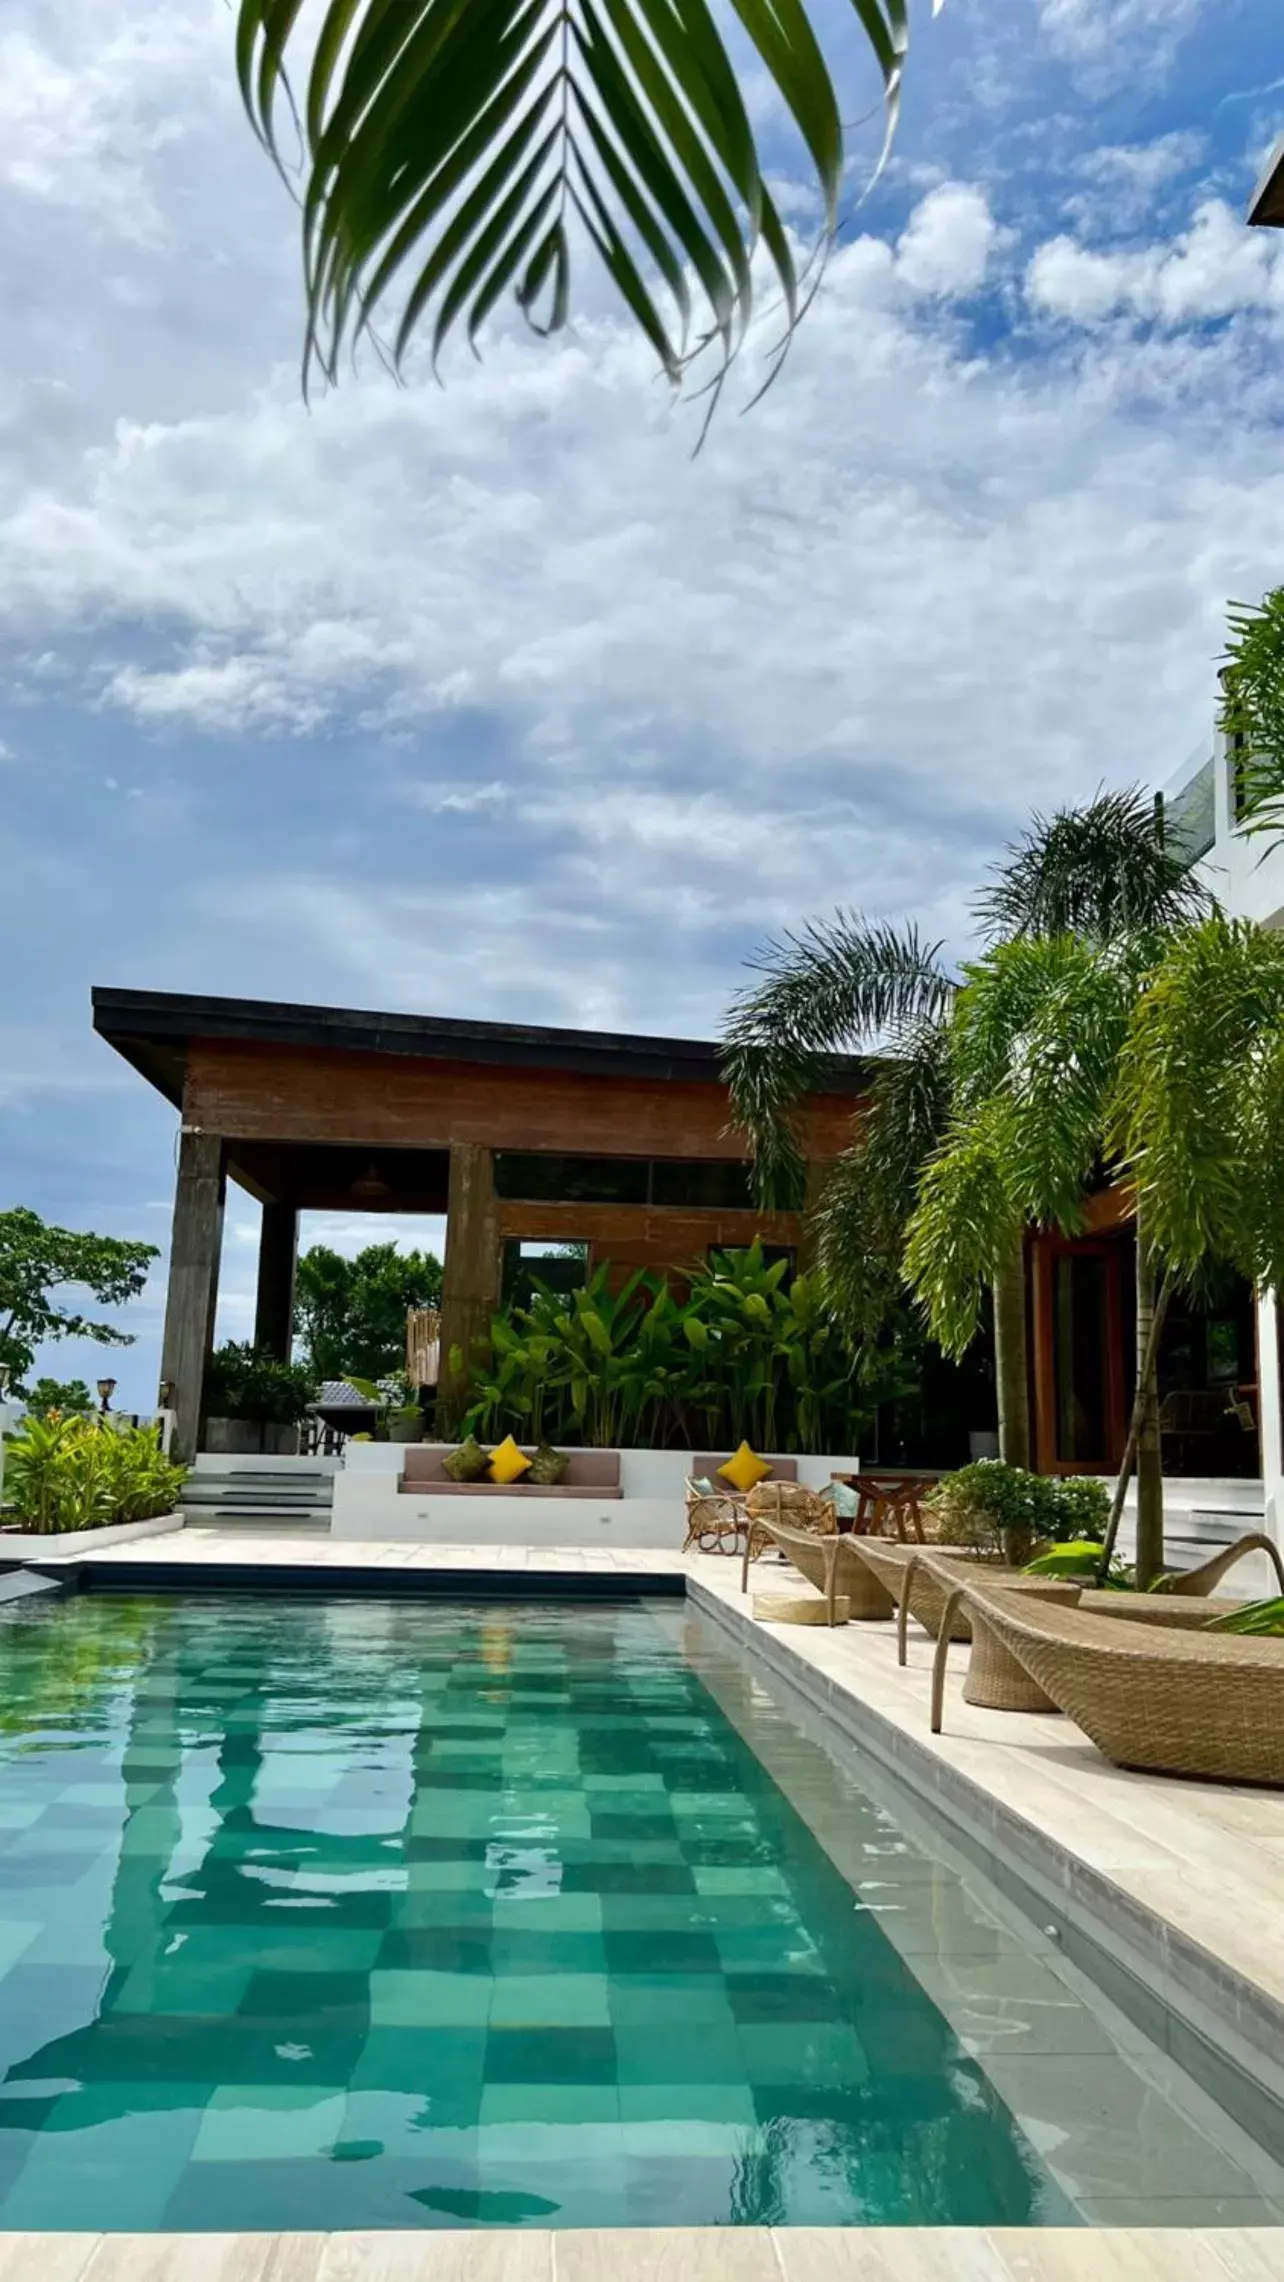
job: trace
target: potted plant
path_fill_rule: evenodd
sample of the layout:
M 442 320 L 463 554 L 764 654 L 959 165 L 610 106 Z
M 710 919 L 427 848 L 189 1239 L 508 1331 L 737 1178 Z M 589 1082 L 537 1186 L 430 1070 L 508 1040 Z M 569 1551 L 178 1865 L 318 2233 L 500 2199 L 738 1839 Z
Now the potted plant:
M 305 1366 L 286 1363 L 246 1342 L 227 1342 L 212 1355 L 207 1375 L 203 1446 L 208 1452 L 226 1455 L 298 1455 L 299 1425 L 316 1393 L 316 1382 Z
M 424 1422 L 422 1407 L 417 1399 L 417 1391 L 406 1373 L 397 1373 L 380 1382 L 380 1388 L 389 1403 L 385 1416 L 388 1440 L 393 1443 L 406 1444 L 417 1443 L 423 1438 Z

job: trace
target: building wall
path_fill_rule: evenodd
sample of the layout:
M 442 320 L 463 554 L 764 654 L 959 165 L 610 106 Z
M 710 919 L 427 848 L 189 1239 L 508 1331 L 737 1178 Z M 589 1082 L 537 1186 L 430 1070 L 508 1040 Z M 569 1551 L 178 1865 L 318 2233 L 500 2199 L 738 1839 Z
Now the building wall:
M 1246 833 L 1235 821 L 1234 762 L 1226 738 L 1215 731 L 1209 741 L 1204 765 L 1212 767 L 1214 841 L 1197 866 L 1199 876 L 1229 913 L 1273 927 L 1284 927 L 1284 839 L 1273 845 L 1268 837 Z M 1261 1293 L 1257 1303 L 1258 1406 L 1267 1527 L 1278 1541 L 1284 1541 L 1284 1421 L 1281 1414 L 1280 1331 L 1275 1293 Z M 1189 782 L 1192 772 L 1187 768 L 1176 783 Z M 1165 790 L 1165 803 L 1173 798 L 1174 786 Z
M 196 1040 L 190 1048 L 184 1115 L 186 1124 L 233 1138 L 440 1148 L 460 1143 L 512 1150 L 736 1160 L 744 1155 L 742 1139 L 729 1129 L 727 1095 L 719 1085 L 414 1060 L 410 1057 Z M 816 1096 L 802 1105 L 801 1119 L 808 1156 L 831 1159 L 848 1143 L 858 1102 L 852 1096 Z

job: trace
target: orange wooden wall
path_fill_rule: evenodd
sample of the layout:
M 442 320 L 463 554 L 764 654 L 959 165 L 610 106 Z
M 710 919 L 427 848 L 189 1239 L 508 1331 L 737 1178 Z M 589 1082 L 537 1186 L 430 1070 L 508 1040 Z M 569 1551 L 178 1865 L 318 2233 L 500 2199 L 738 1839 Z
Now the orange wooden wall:
M 424 1060 L 400 1056 L 195 1040 L 190 1048 L 183 1118 L 187 1124 L 230 1137 L 421 1147 L 468 1143 L 496 1149 L 736 1160 L 744 1154 L 739 1137 L 727 1131 L 728 1097 L 720 1086 Z M 859 1104 L 855 1097 L 816 1096 L 802 1108 L 809 1156 L 830 1160 L 846 1145 Z

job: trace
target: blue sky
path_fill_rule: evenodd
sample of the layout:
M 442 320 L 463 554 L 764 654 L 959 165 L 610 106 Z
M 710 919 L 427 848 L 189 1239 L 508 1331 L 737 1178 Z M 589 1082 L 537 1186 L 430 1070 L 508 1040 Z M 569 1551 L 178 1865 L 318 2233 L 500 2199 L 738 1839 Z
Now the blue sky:
M 975 881 L 1031 809 L 1127 780 L 1161 781 L 1207 731 L 1224 604 L 1284 578 L 1284 240 L 1239 223 L 1257 166 L 1284 116 L 1284 42 L 1276 0 L 951 0 L 935 23 L 920 9 L 901 131 L 887 176 L 860 206 L 777 388 L 743 419 L 732 403 L 694 461 L 695 411 L 669 407 L 649 360 L 588 274 L 572 334 L 543 346 L 502 325 L 481 367 L 455 359 L 440 390 L 416 371 L 397 389 L 370 359 L 308 412 L 298 401 L 299 302 L 293 211 L 238 114 L 225 0 L 8 0 L 0 33 L 0 643 L 0 1197 L 77 1226 L 166 1240 L 175 1118 L 89 1031 L 92 982 L 701 1034 L 714 1030 L 741 960 L 764 933 L 839 902 L 918 919 L 962 948 Z M 256 1210 L 231 1192 L 221 1329 L 247 1328 Z M 138 1346 L 109 1362 L 131 1403 L 155 1391 L 160 1280 L 132 1313 Z M 826 15 L 859 113 L 868 83 L 848 12 Z M 780 139 L 771 156 L 801 223 L 796 154 Z M 97 1376 L 98 1355 L 64 1348 L 45 1362 Z

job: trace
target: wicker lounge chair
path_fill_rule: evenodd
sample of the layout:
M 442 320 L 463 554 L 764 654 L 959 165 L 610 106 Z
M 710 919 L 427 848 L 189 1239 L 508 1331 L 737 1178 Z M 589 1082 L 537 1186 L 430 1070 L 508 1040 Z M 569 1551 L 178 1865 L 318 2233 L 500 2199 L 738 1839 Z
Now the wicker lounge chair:
M 996 1562 L 983 1561 L 958 1549 L 930 1548 L 855 1537 L 850 1542 L 895 1603 L 898 1611 L 898 1661 L 903 1665 L 907 1659 L 907 1621 L 911 1615 L 936 1639 L 953 1585 L 979 1570 L 994 1582 L 1016 1577 L 1021 1573 Z M 953 1609 L 951 1638 L 961 1642 L 971 1640 L 971 1626 L 964 1606 L 960 1603 Z
M 1055 1713 L 1060 1709 L 1007 1648 L 988 1619 L 984 1596 L 973 1594 L 971 1579 L 954 1584 L 941 1619 L 933 1665 L 930 1724 L 933 1734 L 942 1729 L 945 1675 L 955 1613 L 963 1599 L 968 1603 L 972 1641 L 971 1653 L 963 1690 L 964 1701 L 981 1708 L 1034 1713 Z M 1001 1587 L 1003 1594 L 1076 1606 L 1081 1590 L 1075 1581 L 1017 1575 L 1006 1580 Z
M 1162 1596 L 1210 1595 L 1238 1561 L 1255 1551 L 1264 1552 L 1272 1563 L 1280 1594 L 1284 1597 L 1284 1562 L 1274 1541 L 1263 1533 L 1253 1532 L 1244 1536 L 1196 1568 L 1179 1574 L 1166 1581 L 1162 1589 Z
M 1080 1726 L 1106 1758 L 1121 1766 L 1180 1776 L 1284 1787 L 1284 1640 L 1233 1636 L 1109 1618 L 1079 1608 L 1055 1606 L 976 1582 L 967 1589 L 970 1605 L 1046 1696 Z
M 836 1602 L 846 1598 L 849 1618 L 858 1622 L 889 1621 L 894 1613 L 894 1601 L 861 1557 L 851 1536 L 800 1530 L 786 1523 L 767 1520 L 759 1525 L 768 1540 L 777 1546 L 791 1564 L 824 1597 L 829 1625 L 836 1623 Z M 742 1572 L 742 1591 L 747 1583 L 747 1561 Z
M 746 1523 L 742 1554 L 741 1591 L 746 1591 L 749 1565 L 774 1542 L 770 1531 L 777 1525 L 784 1525 L 795 1533 L 820 1540 L 837 1534 L 835 1508 L 814 1491 L 796 1482 L 769 1480 L 757 1484 L 745 1500 Z
M 1165 1592 L 1148 1593 L 1094 1589 L 1082 1592 L 1078 1604 L 1085 1612 L 1115 1620 L 1122 1620 L 1171 1629 L 1198 1630 L 1217 1617 L 1223 1617 L 1249 1603 L 1216 1596 L 1198 1596 Z

